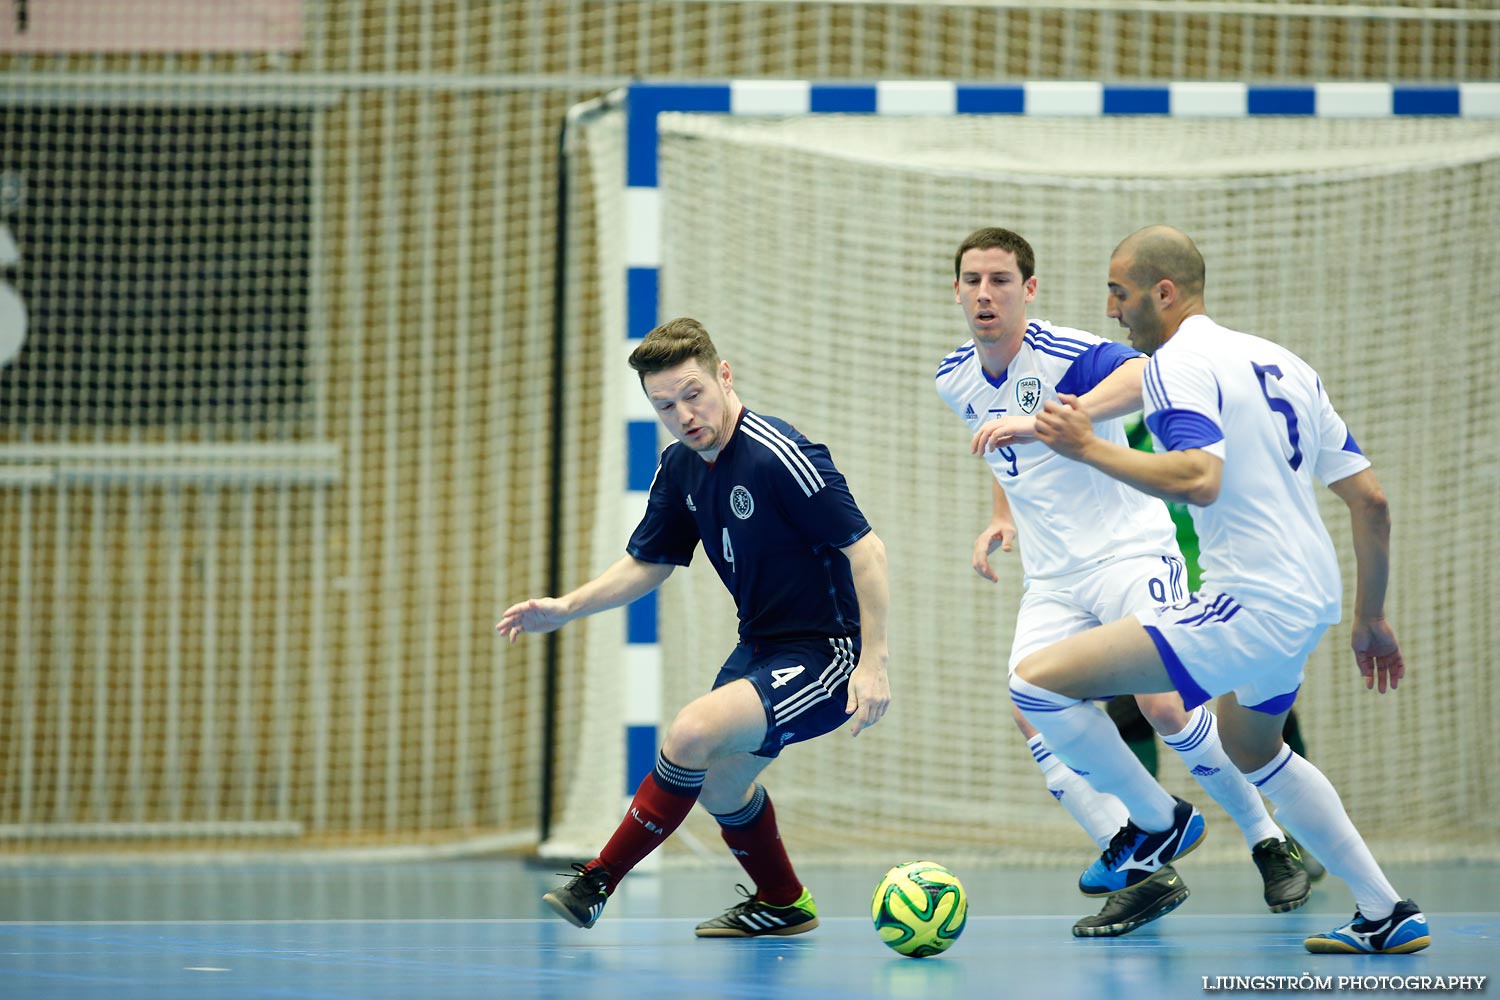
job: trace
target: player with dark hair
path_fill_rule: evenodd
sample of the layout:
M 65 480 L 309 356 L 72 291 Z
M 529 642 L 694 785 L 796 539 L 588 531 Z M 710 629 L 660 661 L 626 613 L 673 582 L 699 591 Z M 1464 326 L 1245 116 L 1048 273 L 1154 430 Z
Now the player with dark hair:
M 1274 806 L 1279 820 L 1352 890 L 1357 908 L 1352 921 L 1303 942 L 1314 953 L 1409 953 L 1430 945 L 1429 927 L 1418 905 L 1396 893 L 1353 824 L 1329 779 L 1284 743 L 1284 722 L 1299 690 L 1307 657 L 1342 612 L 1342 581 L 1336 553 L 1316 504 L 1314 480 L 1324 484 L 1350 508 L 1357 576 L 1351 645 L 1366 688 L 1395 689 L 1405 674 L 1404 659 L 1385 610 L 1391 517 L 1382 487 L 1312 367 L 1281 345 L 1220 326 L 1206 314 L 1204 260 L 1188 235 L 1167 225 L 1134 232 L 1116 248 L 1110 260 L 1108 314 L 1128 329 L 1131 345 L 1151 356 L 1144 378 L 1145 419 L 1157 449 L 1149 454 L 1100 437 L 1074 394 L 1047 403 L 1036 420 L 1036 436 L 1054 451 L 1153 496 L 1188 503 L 1200 541 L 1204 588 L 1181 601 L 1137 612 L 1029 654 L 1011 674 L 1012 699 L 1058 754 L 1128 806 L 1130 821 L 1080 880 L 1113 891 L 1141 883 L 1201 842 L 1204 827 L 1196 808 L 1162 790 L 1088 699 L 1120 693 L 1179 692 L 1185 705 L 1199 706 L 1216 697 L 1225 748 L 1231 760 Z
M 695 929 L 700 938 L 798 934 L 818 926 L 816 903 L 796 874 L 781 843 L 771 799 L 756 777 L 788 746 L 823 735 L 852 718 L 851 735 L 877 723 L 888 709 L 887 646 L 888 581 L 885 552 L 824 446 L 811 442 L 786 421 L 746 409 L 737 396 L 730 367 L 697 320 L 679 317 L 652 330 L 629 357 L 644 392 L 675 441 L 662 452 L 644 516 L 626 546 L 626 555 L 597 577 L 563 596 L 525 600 L 506 610 L 495 628 L 508 639 L 557 629 L 570 620 L 629 603 L 661 585 L 677 566 L 688 564 L 698 543 L 737 602 L 740 641 L 721 668 L 711 690 L 682 709 L 667 729 L 654 769 L 641 783 L 621 823 L 597 857 L 575 868 L 578 875 L 543 899 L 575 927 L 592 927 L 621 879 L 674 831 L 697 801 L 718 820 L 723 839 L 757 888 L 745 900 Z
M 1170 516 L 1162 503 L 1058 454 L 1034 439 L 1034 420 L 1043 403 L 1064 393 L 1077 395 L 1104 438 L 1124 443 L 1123 415 L 1141 408 L 1141 373 L 1147 360 L 1136 351 L 1089 333 L 1026 317 L 1038 286 L 1033 249 L 1024 238 L 1005 228 L 982 228 L 967 236 L 955 255 L 954 297 L 964 313 L 972 338 L 942 361 L 936 377 L 938 393 L 971 429 L 973 450 L 985 456 L 992 474 L 993 519 L 974 544 L 972 566 L 985 579 L 997 580 L 988 558 L 998 548 L 1008 552 L 1019 534 L 1025 581 L 1008 668 L 1031 652 L 1106 621 L 1184 596 L 1186 576 Z M 1265 902 L 1277 913 L 1301 906 L 1309 896 L 1308 877 L 1259 797 L 1223 754 L 1214 715 L 1203 707 L 1188 713 L 1174 693 L 1140 696 L 1140 710 L 1192 774 L 1240 827 L 1263 880 Z M 1102 849 L 1127 820 L 1119 800 L 1099 793 L 1052 752 L 1018 710 L 1014 716 L 1052 793 Z M 1100 914 L 1080 920 L 1073 930 L 1079 936 L 1116 936 L 1163 915 L 1186 899 L 1189 890 L 1173 872 L 1111 895 Z

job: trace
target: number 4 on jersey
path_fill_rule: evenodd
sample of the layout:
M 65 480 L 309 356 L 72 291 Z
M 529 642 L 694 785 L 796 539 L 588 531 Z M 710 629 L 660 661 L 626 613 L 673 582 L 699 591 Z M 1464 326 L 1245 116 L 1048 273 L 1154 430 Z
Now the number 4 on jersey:
M 771 688 L 777 689 L 783 686 L 804 672 L 805 666 L 800 664 L 792 667 L 772 669 L 771 674 L 774 679 Z

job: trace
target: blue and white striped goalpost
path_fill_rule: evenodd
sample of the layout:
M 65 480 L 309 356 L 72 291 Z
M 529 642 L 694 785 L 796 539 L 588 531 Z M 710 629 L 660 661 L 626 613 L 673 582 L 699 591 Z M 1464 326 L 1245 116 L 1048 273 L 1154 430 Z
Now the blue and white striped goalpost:
M 1281 85 L 1199 82 L 1123 85 L 1090 82 L 1036 82 L 1005 84 L 971 84 L 942 81 L 888 81 L 868 83 L 824 83 L 794 80 L 740 80 L 714 83 L 636 83 L 627 88 L 625 229 L 626 233 L 626 351 L 639 342 L 661 319 L 658 309 L 662 254 L 662 213 L 658 187 L 658 115 L 668 112 L 750 116 L 781 116 L 829 113 L 903 116 L 1018 115 L 1037 117 L 1161 116 L 1229 118 L 1267 116 L 1350 118 L 1421 116 L 1500 118 L 1500 83 L 1461 83 L 1453 85 L 1402 85 L 1376 82 Z M 661 731 L 661 658 L 657 625 L 657 604 L 655 592 L 627 608 L 623 658 L 626 669 L 624 715 L 625 795 L 629 797 L 653 765 Z M 623 507 L 642 511 L 660 453 L 656 419 L 641 394 L 627 395 L 624 435 L 628 460 Z
M 1400 117 L 1500 121 L 1500 82 L 1412 85 L 1367 82 L 1288 85 L 1188 82 L 1118 85 L 1094 82 L 960 83 L 931 80 L 835 84 L 787 79 L 698 83 L 642 82 L 573 110 L 624 112 L 612 119 L 593 162 L 602 205 L 599 221 L 605 272 L 624 258 L 624 274 L 606 273 L 608 318 L 600 431 L 609 439 L 613 422 L 624 420 L 624 449 L 603 450 L 594 557 L 612 560 L 644 507 L 662 445 L 658 421 L 623 359 L 663 317 L 659 310 L 663 281 L 665 201 L 658 186 L 660 114 L 673 113 L 753 119 L 828 115 L 906 118 L 1001 116 L 1069 122 L 1116 117 L 1234 120 L 1252 118 L 1390 120 Z M 654 764 L 665 721 L 664 678 L 656 592 L 600 619 L 588 634 L 586 658 L 599 671 L 585 689 L 585 710 L 578 760 L 591 762 L 561 780 L 567 796 L 542 852 L 555 857 L 580 856 L 596 849 L 618 820 L 617 794 L 627 801 Z M 622 158 L 625 177 L 623 198 L 608 176 Z

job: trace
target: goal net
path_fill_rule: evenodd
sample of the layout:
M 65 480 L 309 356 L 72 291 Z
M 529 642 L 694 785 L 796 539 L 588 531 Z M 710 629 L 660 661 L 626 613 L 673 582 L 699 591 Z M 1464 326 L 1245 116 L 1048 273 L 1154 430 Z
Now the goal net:
M 345 79 L 302 90 L 127 81 L 110 90 L 60 77 L 55 83 L 6 81 L 0 116 L 0 228 L 15 245 L 0 274 L 31 311 L 24 347 L 0 372 L 0 864 L 47 854 L 181 857 L 306 849 L 318 856 L 419 856 L 534 845 L 542 647 L 508 654 L 489 632 L 498 592 L 539 592 L 545 585 L 545 549 L 523 540 L 547 534 L 547 495 L 531 474 L 538 374 L 551 366 L 545 334 L 547 285 L 539 278 L 520 288 L 495 260 L 528 255 L 506 249 L 504 160 L 518 127 L 506 101 L 397 85 L 365 92 Z
M 1411 672 L 1395 696 L 1365 693 L 1347 649 L 1347 625 L 1333 627 L 1309 663 L 1298 707 L 1311 758 L 1334 780 L 1356 822 L 1384 859 L 1492 855 L 1500 838 L 1500 803 L 1489 776 L 1500 766 L 1500 694 L 1486 657 L 1500 570 L 1494 558 L 1500 403 L 1490 324 L 1500 305 L 1500 129 L 1492 122 L 1431 118 L 1384 119 L 813 115 L 769 118 L 663 113 L 657 164 L 662 227 L 659 316 L 694 315 L 713 333 L 748 407 L 784 417 L 829 448 L 890 554 L 892 710 L 882 723 L 853 741 L 843 731 L 794 748 L 765 773 L 787 844 L 799 859 L 850 860 L 929 854 L 967 864 L 1075 859 L 1090 843 L 1050 797 L 1012 721 L 1004 675 L 1020 588 L 1019 557 L 998 555 L 1000 584 L 984 582 L 968 566 L 973 542 L 988 520 L 990 473 L 968 450 L 968 433 L 933 392 L 936 363 L 969 336 L 952 296 L 953 250 L 971 229 L 996 224 L 1021 232 L 1035 245 L 1040 288 L 1030 315 L 1112 336 L 1119 332 L 1104 318 L 1106 265 L 1114 244 L 1141 225 L 1167 221 L 1192 234 L 1208 261 L 1207 303 L 1217 321 L 1282 342 L 1314 364 L 1383 480 L 1395 515 L 1390 606 Z M 734 607 L 704 559 L 667 582 L 660 596 L 663 722 L 706 688 L 735 641 Z M 571 792 L 558 828 L 572 842 L 601 844 L 617 821 L 618 772 L 576 768 L 562 779 Z M 598 735 L 621 701 L 617 661 L 593 659 L 581 738 L 606 759 L 615 743 Z M 1227 859 L 1242 850 L 1231 825 L 1165 751 L 1160 772 L 1166 787 L 1207 807 L 1212 849 Z M 1348 518 L 1331 493 L 1323 509 L 1354 595 Z M 720 857 L 713 821 L 698 810 L 678 842 Z M 621 130 L 605 119 L 588 136 L 598 162 L 619 164 Z M 599 210 L 618 226 L 618 166 L 597 173 Z M 599 275 L 624 273 L 619 240 L 602 232 Z

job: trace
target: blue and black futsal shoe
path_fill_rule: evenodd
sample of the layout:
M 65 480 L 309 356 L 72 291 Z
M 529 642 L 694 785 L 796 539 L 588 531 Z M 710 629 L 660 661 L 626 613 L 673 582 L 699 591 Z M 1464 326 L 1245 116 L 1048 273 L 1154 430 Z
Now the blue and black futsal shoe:
M 1080 892 L 1089 897 L 1109 895 L 1142 883 L 1166 865 L 1195 849 L 1204 840 L 1206 829 L 1201 814 L 1188 802 L 1176 797 L 1172 825 L 1161 832 L 1145 832 L 1131 821 L 1122 827 L 1099 858 L 1084 872 L 1079 881 Z
M 587 866 L 575 863 L 571 866 L 578 874 L 565 885 L 545 893 L 542 900 L 567 921 L 577 927 L 588 929 L 596 923 L 608 899 L 607 887 L 610 880 L 610 872 L 602 865 Z
M 1180 906 L 1189 896 L 1189 890 L 1175 870 L 1169 865 L 1164 865 L 1156 874 L 1133 886 L 1111 895 L 1098 914 L 1080 919 L 1073 927 L 1074 937 L 1110 937 L 1123 935 L 1163 916 Z
M 1381 920 L 1368 920 L 1357 910 L 1350 922 L 1329 932 L 1308 937 L 1304 941 L 1305 950 L 1314 953 L 1356 954 L 1406 954 L 1424 949 L 1430 945 L 1429 927 L 1424 915 L 1412 900 L 1399 901 L 1390 916 Z
M 819 923 L 816 904 L 809 890 L 804 887 L 798 899 L 788 906 L 773 906 L 755 898 L 743 885 L 735 886 L 746 898 L 720 915 L 697 925 L 695 932 L 697 937 L 748 937 L 768 935 L 784 936 L 803 933 L 817 927 Z

